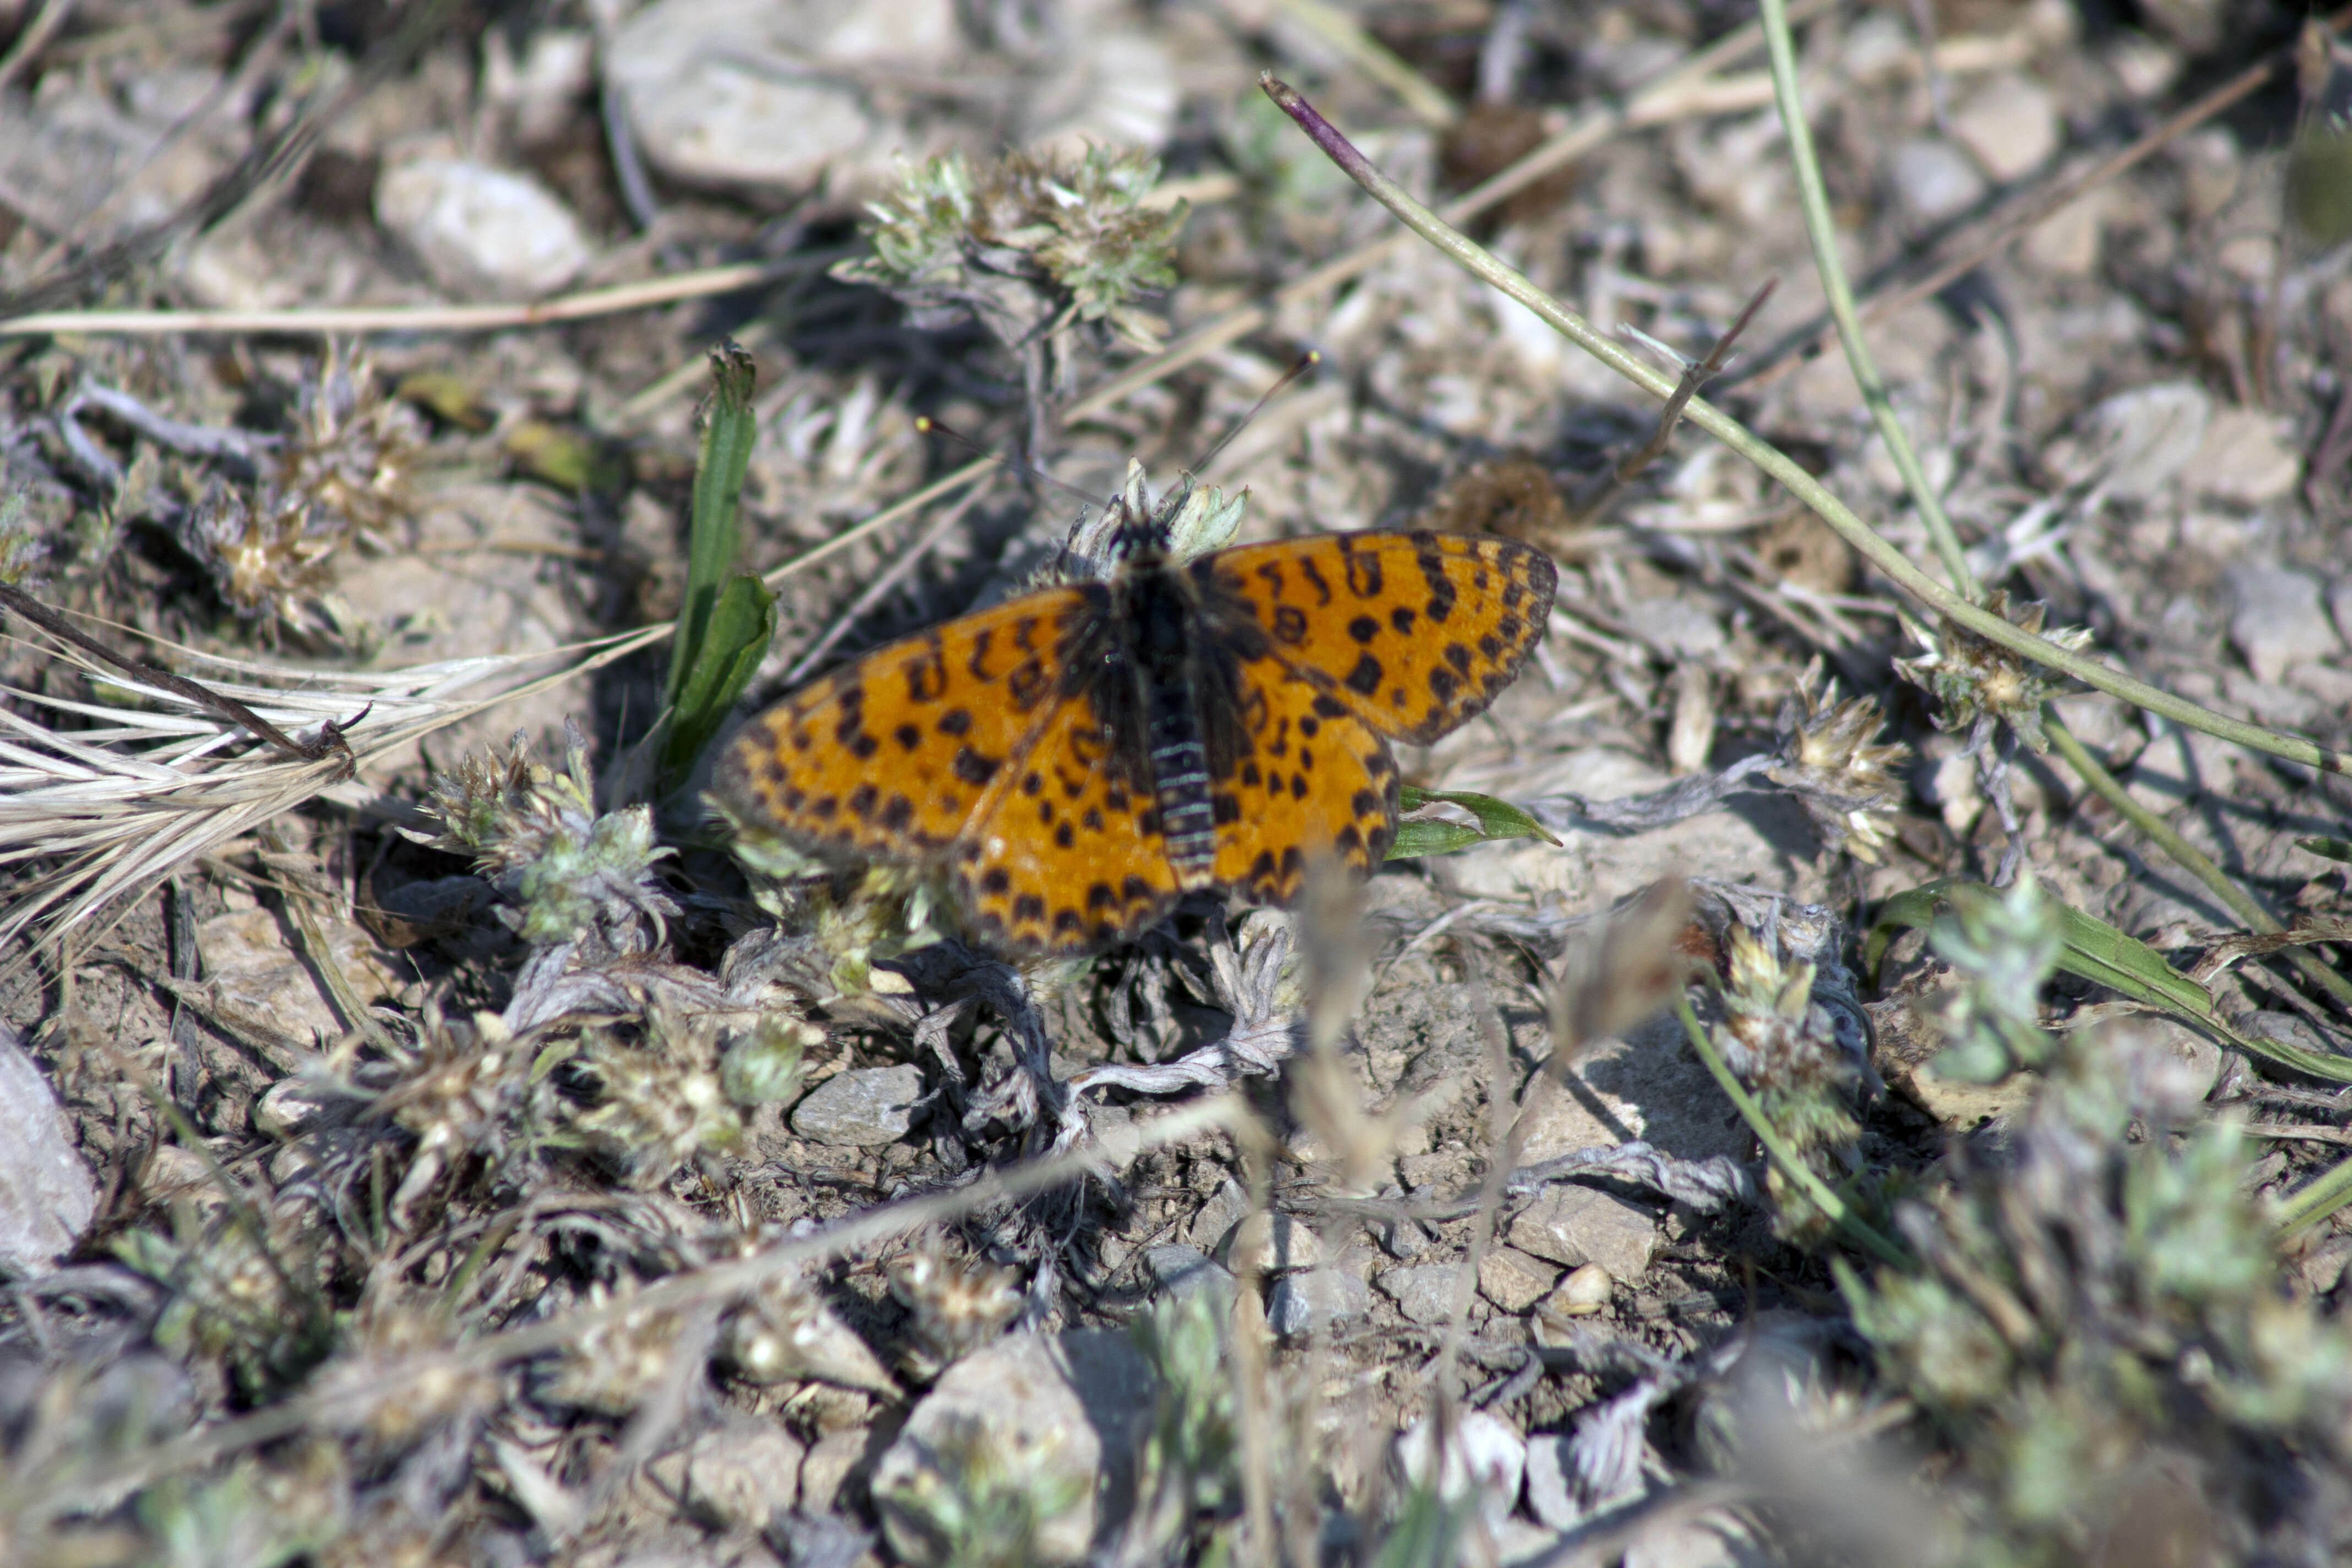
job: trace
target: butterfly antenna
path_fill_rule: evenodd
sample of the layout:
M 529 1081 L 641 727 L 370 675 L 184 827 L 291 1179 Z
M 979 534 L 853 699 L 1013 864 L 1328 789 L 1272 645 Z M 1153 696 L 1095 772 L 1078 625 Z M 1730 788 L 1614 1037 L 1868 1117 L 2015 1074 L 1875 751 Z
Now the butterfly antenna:
M 1320 352 L 1310 350 L 1280 376 L 1257 401 L 1244 416 L 1224 434 L 1189 471 L 1194 475 L 1204 473 L 1208 468 L 1255 418 L 1274 398 L 1321 363 Z
M 987 447 L 928 416 L 919 416 L 914 423 L 918 434 L 940 436 L 981 456 L 1001 464 L 1014 472 L 1034 479 L 1073 497 L 1085 505 L 1095 506 L 1101 504 L 1098 499 L 1045 472 L 1034 465 L 1011 457 L 1000 450 Z

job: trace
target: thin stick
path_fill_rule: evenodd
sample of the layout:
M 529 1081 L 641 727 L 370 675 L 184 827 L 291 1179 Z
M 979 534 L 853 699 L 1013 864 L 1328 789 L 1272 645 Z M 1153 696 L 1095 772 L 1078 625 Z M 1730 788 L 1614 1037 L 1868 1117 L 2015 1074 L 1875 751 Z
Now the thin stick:
M 0 61 L 0 87 L 5 87 L 47 43 L 73 10 L 75 0 L 48 0 L 25 26 Z
M 1633 479 L 1667 450 L 1673 432 L 1691 398 L 1722 371 L 1733 345 L 1777 287 L 1777 279 L 1767 279 L 1735 321 L 1717 338 L 1702 362 L 1687 363 L 1683 375 L 1661 410 L 1652 434 L 1643 446 L 1614 465 L 1609 479 L 1593 497 L 1580 503 L 1575 521 L 1585 528 L 1598 521 L 1624 492 Z
M 831 253 L 772 262 L 736 264 L 579 292 L 540 302 L 462 306 L 447 305 L 203 311 L 145 310 L 39 312 L 0 321 L 0 337 L 53 334 L 146 336 L 186 333 L 280 334 L 352 334 L 424 331 L 463 332 L 494 331 L 583 320 L 751 289 L 798 270 L 831 264 Z
M 1900 423 L 1865 341 L 1841 258 L 1824 181 L 1803 105 L 1786 0 L 1761 0 L 1760 11 L 1778 109 L 1798 187 L 1801 215 L 1829 310 L 1863 400 L 1921 519 L 1953 589 L 1972 601 L 1979 593 L 1956 531 Z
M 1450 131 L 1462 118 L 1461 107 L 1417 70 L 1372 36 L 1355 17 L 1320 0 L 1274 0 L 1277 10 L 1347 57 L 1355 68 L 1387 89 L 1417 118 L 1436 131 Z
M 1709 403 L 1694 398 L 1687 417 L 1780 482 L 1898 587 L 1947 618 L 1995 644 L 2187 727 L 2325 773 L 2352 773 L 2352 755 L 2229 718 L 2110 668 L 2097 659 L 2059 647 L 1979 607 L 1945 586 L 1864 523 L 1846 504 L 1799 464 Z M 1437 217 L 1386 177 L 1293 89 L 1267 76 L 1261 84 L 1332 159 L 1410 227 L 1472 275 L 1528 307 L 1559 332 L 1612 370 L 1661 399 L 1673 395 L 1674 384 L 1517 272 Z
M 2217 865 L 2160 817 L 2138 803 L 2063 723 L 2052 705 L 2044 704 L 2042 713 L 2043 730 L 2053 744 L 2083 783 L 2169 858 L 2203 885 L 2252 931 L 2274 934 L 2286 929 L 2248 893 L 2235 884 Z M 2331 967 L 2305 947 L 2291 947 L 2283 954 L 2307 978 L 2328 993 L 2340 1005 L 2352 1012 L 2352 980 Z
M 0 583 L 0 605 L 58 639 L 135 678 L 161 687 L 251 732 L 255 736 L 304 761 L 315 763 L 339 752 L 349 770 L 357 766 L 342 731 L 364 718 L 368 709 L 341 725 L 332 719 L 321 721 L 321 737 L 317 742 L 299 742 L 237 700 L 166 670 L 121 657 L 72 627 L 61 616 L 13 586 Z

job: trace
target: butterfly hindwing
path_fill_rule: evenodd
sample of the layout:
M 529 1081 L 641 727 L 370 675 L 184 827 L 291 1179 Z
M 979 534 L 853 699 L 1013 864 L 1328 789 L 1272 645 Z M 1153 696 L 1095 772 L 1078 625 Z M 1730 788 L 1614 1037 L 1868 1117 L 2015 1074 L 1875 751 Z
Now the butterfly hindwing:
M 1088 699 L 1081 694 L 1057 706 L 959 848 L 953 868 L 958 889 L 977 935 L 1000 949 L 1070 954 L 1093 951 L 1138 932 L 1165 916 L 1181 890 L 1159 829 L 1157 805 L 1150 785 L 1129 779 L 1134 769 L 1113 755 L 1114 742 Z
M 1318 683 L 1268 657 L 1244 667 L 1243 714 L 1249 748 L 1227 775 L 1213 784 L 1218 826 L 1214 879 L 1255 903 L 1287 904 L 1297 897 L 1309 866 L 1319 858 L 1335 862 L 1360 878 L 1377 867 L 1393 841 L 1399 794 L 1399 773 L 1384 741 Z
M 1549 621 L 1557 571 L 1541 551 L 1508 539 L 1418 531 L 1317 535 L 1229 549 L 1203 558 L 1192 566 L 1248 604 L 1282 662 L 1314 678 L 1373 731 L 1394 739 L 1426 744 L 1477 714 L 1515 678 Z
M 813 853 L 921 859 L 948 854 L 986 800 L 1003 790 L 1005 769 L 1017 765 L 1058 705 L 1068 701 L 1063 653 L 1102 613 L 1103 588 L 1085 584 L 1025 595 L 889 645 L 795 691 L 750 721 L 727 751 L 713 777 L 713 790 L 748 820 Z

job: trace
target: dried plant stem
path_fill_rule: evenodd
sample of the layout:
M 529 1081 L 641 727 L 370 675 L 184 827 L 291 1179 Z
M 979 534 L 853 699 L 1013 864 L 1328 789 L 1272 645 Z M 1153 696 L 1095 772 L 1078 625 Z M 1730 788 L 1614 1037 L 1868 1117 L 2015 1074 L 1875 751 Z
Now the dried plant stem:
M 2280 1237 L 2290 1237 L 2313 1226 L 2352 1202 L 2352 1158 L 2347 1158 L 2305 1184 L 2279 1205 L 2275 1215 Z
M 1779 111 L 1799 190 L 1801 210 L 1827 303 L 1862 397 L 1921 519 L 1953 588 L 1972 601 L 1980 592 L 1969 568 L 1958 535 L 1900 423 L 1862 332 L 1852 290 L 1837 249 L 1836 232 L 1817 154 L 1805 116 L 1786 0 L 1761 0 L 1760 16 Z
M 1691 398 L 1723 370 L 1732 347 L 1774 290 L 1777 280 L 1768 279 L 1757 291 L 1738 318 L 1716 341 L 1704 359 L 1687 364 L 1674 393 L 1667 398 L 1655 422 L 1652 435 L 1643 446 L 1613 465 L 1608 479 L 1592 497 L 1579 503 L 1573 515 L 1578 527 L 1592 527 L 1623 494 L 1634 479 L 1669 449 L 1672 435 Z
M 1853 1241 L 1883 1261 L 1907 1271 L 1914 1263 L 1906 1252 L 1863 1219 L 1790 1148 L 1725 1061 L 1697 1017 L 1685 991 L 1677 994 L 1674 1004 L 1690 1043 L 1765 1149 L 1769 1159 Z
M 418 331 L 465 332 L 494 331 L 578 321 L 751 289 L 794 272 L 823 268 L 847 252 L 829 252 L 773 262 L 736 264 L 579 292 L 540 302 L 464 306 L 445 305 L 200 311 L 143 310 L 39 312 L 0 321 L 0 337 L 56 334 L 147 336 L 194 333 L 357 334 Z
M 321 740 L 311 743 L 299 742 L 236 700 L 163 669 L 122 658 L 74 628 L 61 615 L 9 584 L 0 584 L 0 607 L 5 607 L 64 643 L 140 680 L 154 684 L 212 712 L 296 758 L 315 763 L 339 753 L 347 764 L 353 760 L 341 726 L 331 720 L 323 722 Z
M 1918 568 L 1900 549 L 1880 537 L 1835 495 L 1786 455 L 1703 399 L 1693 399 L 1686 416 L 1783 485 L 1886 577 L 1924 605 L 1981 637 L 2183 726 L 2322 772 L 2352 773 L 2352 755 L 2226 717 L 2113 669 L 2095 658 L 2065 649 L 1986 612 Z M 1673 395 L 1675 383 L 1633 356 L 1520 274 L 1448 225 L 1387 178 L 1291 89 L 1268 76 L 1261 83 L 1331 158 L 1410 227 L 1468 272 L 1531 310 L 1560 333 L 1620 374 L 1661 399 Z
M 366 1382 L 344 1386 L 331 1398 L 314 1393 L 298 1394 L 255 1413 L 76 1474 L 69 1479 L 19 1472 L 24 1490 L 0 1489 L 0 1515 L 34 1524 L 123 1495 L 166 1475 L 206 1466 L 226 1456 L 314 1426 L 338 1429 L 364 1419 L 384 1402 L 407 1396 L 422 1379 L 458 1376 L 564 1349 L 593 1331 L 613 1325 L 634 1313 L 683 1310 L 738 1300 L 763 1283 L 824 1259 L 1055 1186 L 1218 1129 L 1235 1131 L 1250 1113 L 1240 1097 L 1222 1093 L 1137 1125 L 1107 1128 L 1092 1145 L 983 1175 L 964 1187 L 870 1207 L 814 1234 L 780 1242 L 755 1255 L 672 1276 L 622 1297 L 518 1328 L 488 1334 L 452 1348 L 389 1360 Z
M 1445 132 L 1461 121 L 1462 110 L 1451 98 L 1367 31 L 1354 16 L 1321 0 L 1274 0 L 1276 9 L 1348 58 L 1355 68 L 1387 89 L 1416 117 L 1433 129 Z
M 2131 797 L 2126 790 L 2064 724 L 2052 704 L 2042 706 L 2042 725 L 2052 743 L 2084 784 L 2209 890 L 2251 931 L 2263 933 L 2279 933 L 2286 928 L 2170 825 Z M 2352 1010 L 2352 981 L 2307 949 L 2294 946 L 2283 953 L 2297 970 L 2348 1010 Z
M 32 17 L 24 24 L 4 57 L 0 57 L 0 88 L 13 80 L 26 63 L 37 56 L 61 26 L 74 8 L 75 0 L 46 0 Z
M 1465 222 L 1557 172 L 1626 130 L 1756 105 L 1764 100 L 1744 88 L 1733 100 L 1701 90 L 1714 74 L 1763 47 L 1759 26 L 1748 22 L 1654 78 L 1622 101 L 1602 103 L 1580 114 L 1570 126 L 1497 174 L 1441 207 L 1447 223 Z M 1133 393 L 1273 323 L 1281 309 L 1310 300 L 1370 270 L 1403 248 L 1408 237 L 1391 234 L 1343 255 L 1270 294 L 1262 303 L 1241 307 L 1195 328 L 1157 354 L 1119 374 L 1058 414 L 1065 426 L 1099 416 Z M 1802 19 L 1831 9 L 1831 0 L 1800 0 L 1793 14 Z

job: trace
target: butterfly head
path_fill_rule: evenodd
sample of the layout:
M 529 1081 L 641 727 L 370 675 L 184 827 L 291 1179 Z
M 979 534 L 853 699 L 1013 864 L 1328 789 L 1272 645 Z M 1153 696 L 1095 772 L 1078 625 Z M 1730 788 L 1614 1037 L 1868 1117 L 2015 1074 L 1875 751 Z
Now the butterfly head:
M 1066 579 L 1107 579 L 1126 567 L 1162 561 L 1182 562 L 1227 545 L 1237 532 L 1246 504 L 1246 489 L 1228 500 L 1217 488 L 1199 486 L 1189 472 L 1155 501 L 1149 491 L 1144 468 L 1131 458 L 1123 488 L 1101 510 L 1079 520 L 1063 547 L 1059 571 Z

